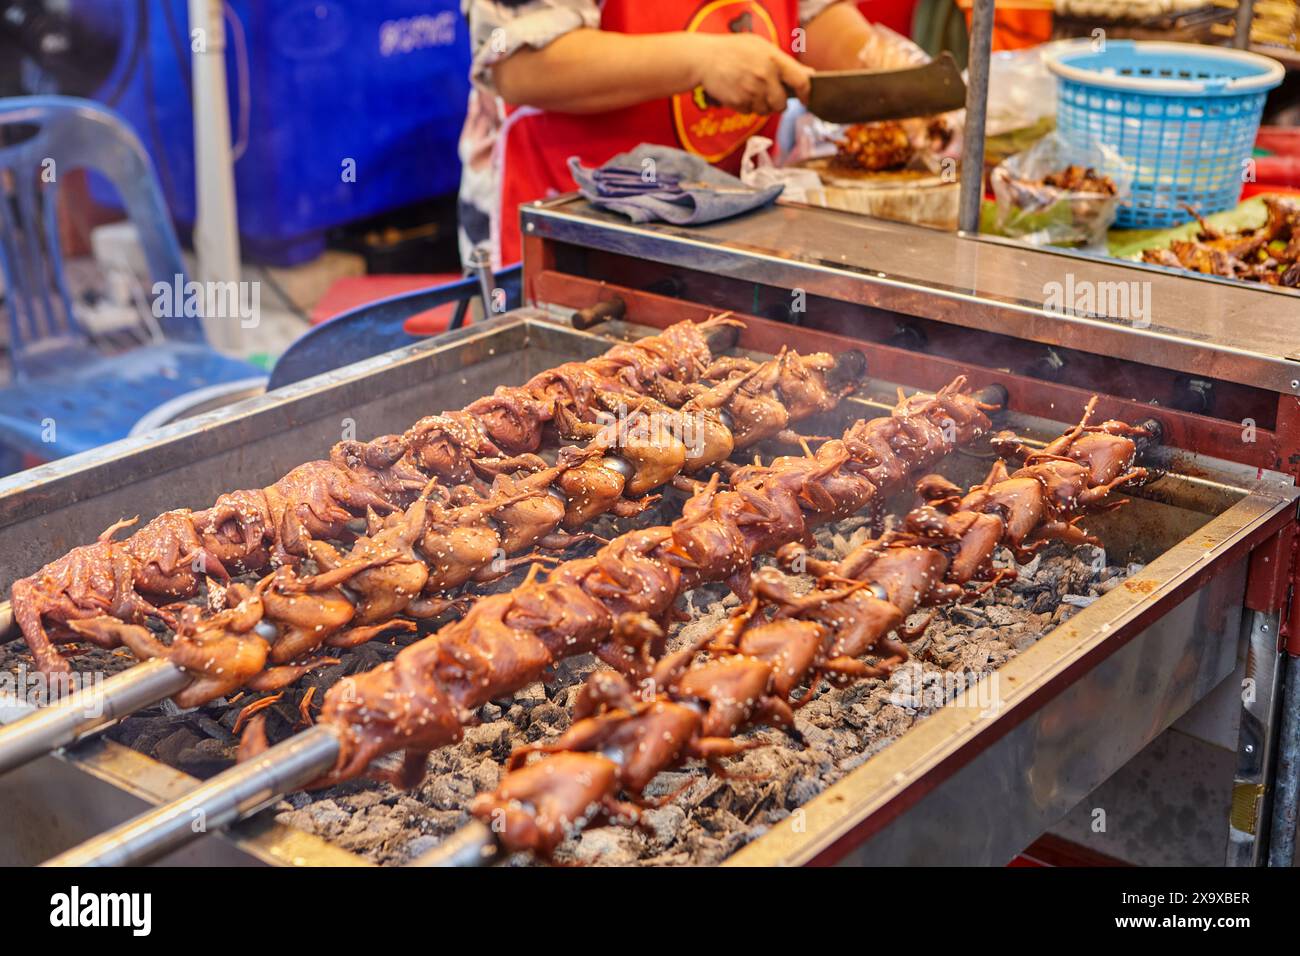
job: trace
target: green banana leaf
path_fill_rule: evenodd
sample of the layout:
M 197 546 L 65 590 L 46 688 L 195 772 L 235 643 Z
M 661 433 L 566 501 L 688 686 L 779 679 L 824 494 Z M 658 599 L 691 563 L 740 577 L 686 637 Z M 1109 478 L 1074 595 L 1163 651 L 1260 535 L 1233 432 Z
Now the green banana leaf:
M 1139 259 L 1144 250 L 1168 247 L 1173 240 L 1194 238 L 1200 228 L 1194 219 L 1182 225 L 1155 230 L 1112 230 L 1108 237 L 1109 253 L 1116 258 Z M 1208 223 L 1225 232 L 1256 228 L 1266 222 L 1267 212 L 1263 202 L 1263 195 L 1257 195 L 1240 203 L 1236 207 L 1205 217 Z
M 1112 229 L 1108 234 L 1108 254 L 1114 258 L 1140 260 L 1144 250 L 1168 247 L 1173 240 L 1194 238 L 1200 228 L 1195 219 L 1178 226 L 1161 229 L 1137 230 Z M 1207 222 L 1225 232 L 1257 228 L 1266 221 L 1267 213 L 1261 194 L 1241 202 L 1238 206 L 1206 217 Z M 996 204 L 990 200 L 983 200 L 981 208 L 980 232 L 1000 236 L 996 226 Z

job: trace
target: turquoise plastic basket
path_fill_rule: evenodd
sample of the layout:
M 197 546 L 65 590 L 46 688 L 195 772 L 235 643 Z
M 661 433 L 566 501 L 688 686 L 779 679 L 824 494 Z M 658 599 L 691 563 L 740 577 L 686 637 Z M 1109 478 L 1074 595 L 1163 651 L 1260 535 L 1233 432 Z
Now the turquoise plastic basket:
M 1101 50 L 1086 43 L 1048 54 L 1045 59 L 1058 84 L 1057 128 L 1067 143 L 1083 148 L 1098 141 L 1114 149 L 1133 169 L 1132 193 L 1120 206 L 1116 225 L 1125 228 L 1161 228 L 1188 220 L 1183 203 L 1207 214 L 1235 205 L 1246 175 L 1267 92 L 1281 83 L 1285 69 L 1269 57 L 1231 49 L 1175 43 L 1108 40 Z

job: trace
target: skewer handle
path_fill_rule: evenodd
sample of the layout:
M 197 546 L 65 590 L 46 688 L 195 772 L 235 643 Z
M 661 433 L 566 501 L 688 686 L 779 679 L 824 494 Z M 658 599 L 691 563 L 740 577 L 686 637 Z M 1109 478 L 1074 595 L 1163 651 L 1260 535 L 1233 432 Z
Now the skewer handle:
M 8 643 L 20 637 L 21 633 L 17 625 L 13 612 L 12 603 L 4 600 L 0 605 L 0 644 Z
M 183 689 L 191 679 L 186 673 L 165 659 L 154 659 L 134 666 L 101 682 L 84 688 L 49 706 L 37 709 L 0 728 L 0 774 L 10 771 L 61 747 L 68 746 L 132 713 L 169 697 Z
M 473 819 L 435 847 L 410 862 L 407 866 L 418 867 L 469 867 L 488 866 L 498 862 L 503 856 L 500 845 L 489 827 L 477 819 Z
M 994 413 L 1006 411 L 1009 401 L 1009 391 L 1005 386 L 999 383 L 992 383 L 975 393 L 976 399 L 984 404 L 995 406 Z
M 586 330 L 602 322 L 621 319 L 626 315 L 626 302 L 620 297 L 616 295 L 611 298 L 586 308 L 577 310 L 572 314 L 571 321 L 574 328 L 581 330 Z
M 46 862 L 44 866 L 126 866 L 147 864 L 276 801 L 285 794 L 321 776 L 333 766 L 339 754 L 339 741 L 333 729 L 318 725 L 275 746 L 258 757 L 235 766 L 206 781 L 182 797 L 148 811 L 73 848 Z

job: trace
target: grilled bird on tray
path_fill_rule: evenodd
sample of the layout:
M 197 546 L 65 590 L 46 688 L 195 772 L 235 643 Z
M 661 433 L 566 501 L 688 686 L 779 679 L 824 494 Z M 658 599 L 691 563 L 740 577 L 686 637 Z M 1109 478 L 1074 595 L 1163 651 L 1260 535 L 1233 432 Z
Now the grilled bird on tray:
M 962 392 L 960 379 L 934 396 L 902 399 L 891 416 L 853 424 L 843 435 L 802 456 L 778 457 L 769 466 L 751 465 L 734 471 L 728 488 L 720 491 L 716 477 L 695 492 L 673 524 L 630 531 L 605 545 L 594 556 L 565 562 L 540 581 L 535 577 L 510 592 L 481 599 L 460 620 L 403 649 L 394 660 L 334 685 L 326 695 L 319 721 L 340 737 L 340 755 L 325 784 L 358 777 L 381 755 L 401 750 L 406 758 L 395 779 L 408 787 L 424 776 L 429 752 L 460 740 L 463 727 L 480 706 L 530 684 L 561 659 L 591 652 L 634 681 L 650 676 L 663 652 L 662 635 L 681 595 L 707 581 L 725 581 L 742 600 L 753 596 L 750 580 L 754 556 L 801 540 L 815 527 L 879 504 L 912 473 L 984 433 L 989 423 L 980 401 Z M 259 752 L 265 744 L 259 719 L 246 732 L 244 754 Z
M 982 483 L 963 491 L 937 475 L 923 478 L 917 487 L 926 503 L 905 515 L 900 528 L 865 542 L 837 563 L 799 562 L 819 579 L 811 591 L 798 595 L 785 576 L 770 567 L 756 575 L 752 599 L 721 626 L 658 660 L 645 686 L 656 689 L 647 696 L 622 675 L 597 670 L 577 694 L 572 726 L 557 738 L 516 750 L 499 785 L 474 799 L 472 813 L 490 825 L 498 843 L 506 851 L 528 850 L 548 857 L 567 836 L 601 822 L 640 823 L 645 812 L 673 799 L 646 800 L 644 790 L 658 774 L 695 758 L 718 770 L 718 760 L 761 745 L 737 735 L 764 723 L 794 732 L 794 711 L 810 701 L 824 678 L 840 685 L 887 675 L 908 657 L 906 642 L 925 632 L 925 624 L 909 629 L 904 622 L 918 608 L 970 599 L 1016 573 L 1014 569 L 993 567 L 994 551 L 1005 545 L 1024 561 L 1050 539 L 1095 543 L 1077 524 L 1086 512 L 1121 506 L 1109 497 L 1117 489 L 1146 477 L 1145 470 L 1132 467 L 1140 430 L 1116 421 L 1088 427 L 1091 403 L 1082 422 L 1040 452 L 1027 451 L 1011 436 L 999 436 L 1001 449 L 1025 463 L 1013 473 L 999 460 Z M 787 561 L 802 557 L 798 546 L 786 546 L 781 553 Z
M 138 623 L 154 618 L 174 627 L 176 614 L 157 604 L 196 595 L 206 574 L 224 578 L 307 557 L 309 540 L 351 540 L 357 519 L 391 514 L 410 504 L 432 478 L 446 484 L 480 488 L 496 474 L 546 465 L 536 454 L 544 429 L 559 413 L 571 421 L 595 420 L 599 399 L 612 395 L 639 398 L 668 382 L 693 383 L 710 362 L 709 336 L 737 323 L 722 317 L 702 324 L 679 323 L 657 336 L 618 346 L 590 361 L 565 363 L 518 387 L 503 387 L 461 410 L 423 418 L 403 435 L 386 436 L 368 443 L 343 442 L 333 448 L 329 459 L 302 464 L 267 488 L 227 492 L 209 510 L 166 512 L 122 541 L 112 535 L 134 521 L 118 522 L 95 543 L 77 548 L 12 586 L 15 617 L 42 672 L 64 672 L 69 666 L 51 643 L 79 639 L 70 622 L 105 615 Z
M 670 408 L 649 397 L 593 390 L 582 409 L 616 397 L 629 417 L 598 425 L 557 402 L 548 412 L 551 428 L 562 438 L 586 438 L 587 446 L 562 448 L 553 466 L 536 457 L 514 476 L 498 472 L 491 482 L 445 488 L 432 477 L 411 504 L 381 516 L 371 505 L 347 552 L 319 536 L 301 535 L 294 555 L 253 584 L 209 585 L 209 613 L 185 604 L 174 622 L 175 638 L 167 644 L 139 623 L 141 615 L 171 613 L 154 607 L 134 590 L 128 613 L 117 615 L 107 606 L 96 615 L 72 617 L 63 625 L 68 632 L 102 647 L 127 646 L 141 658 L 166 657 L 195 678 L 175 699 L 183 706 L 194 706 L 241 689 L 274 690 L 335 659 L 316 655 L 322 649 L 346 649 L 385 633 L 416 628 L 412 619 L 430 618 L 464 602 L 449 593 L 466 583 L 497 579 L 519 564 L 546 558 L 532 548 L 562 549 L 593 536 L 573 531 L 600 514 L 634 515 L 654 500 L 648 491 L 712 465 L 723 466 L 732 451 L 766 439 L 802 440 L 787 427 L 791 422 L 833 407 L 852 388 L 865 367 L 860 352 L 802 357 L 785 351 L 765 362 L 731 358 L 708 364 L 697 383 L 663 379 L 646 385 L 681 406 Z M 367 460 L 369 448 L 386 446 L 386 440 L 349 449 L 358 460 Z
M 1267 195 L 1262 199 L 1268 212 L 1264 225 L 1254 229 L 1227 231 L 1216 229 L 1190 207 L 1184 207 L 1197 218 L 1200 228 L 1194 239 L 1187 240 L 1174 239 L 1166 248 L 1143 251 L 1143 261 L 1218 276 L 1300 289 L 1300 201 Z

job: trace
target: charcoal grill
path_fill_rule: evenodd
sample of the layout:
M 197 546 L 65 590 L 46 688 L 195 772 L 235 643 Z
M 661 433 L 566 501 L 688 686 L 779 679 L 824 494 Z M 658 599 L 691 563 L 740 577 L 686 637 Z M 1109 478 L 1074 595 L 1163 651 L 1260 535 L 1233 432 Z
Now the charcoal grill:
M 629 226 L 568 197 L 524 210 L 526 309 L 0 482 L 0 589 L 125 515 L 207 505 L 225 488 L 262 485 L 331 445 L 350 422 L 359 437 L 398 430 L 425 412 L 450 408 L 567 359 L 593 356 L 608 347 L 608 337 L 642 335 L 673 321 L 731 308 L 749 322 L 738 347 L 752 351 L 864 348 L 868 355 L 871 387 L 844 407 L 853 417 L 878 414 L 898 387 L 932 389 L 965 371 L 976 387 L 1000 382 L 1010 393 L 1006 426 L 1038 439 L 1058 433 L 1097 391 L 1101 417 L 1159 421 L 1164 438 L 1147 462 L 1166 472 L 1122 512 L 1091 522 L 1111 553 L 1146 563 L 1143 569 L 995 672 L 998 706 L 992 716 L 950 705 L 928 718 L 729 860 L 729 864 L 908 863 L 1004 863 L 1045 832 L 1070 826 L 1071 812 L 1172 727 L 1197 747 L 1221 755 L 1223 810 L 1215 819 L 1229 862 L 1255 864 L 1294 835 L 1273 825 L 1275 789 L 1285 821 L 1292 781 L 1275 779 L 1291 601 L 1300 429 L 1300 347 L 1287 327 L 1295 296 L 864 220 L 825 210 L 782 207 L 698 230 Z M 38 862 L 188 789 L 193 779 L 103 739 L 79 743 L 0 778 L 0 800 L 15 810 L 0 823 L 0 861 Z M 180 850 L 169 862 L 362 863 L 357 855 L 276 823 L 265 812 Z M 1153 308 L 1149 316 L 1065 313 L 1046 306 L 1044 288 L 1067 279 L 1075 285 L 1137 282 Z M 630 321 L 609 321 L 582 332 L 567 324 L 572 313 L 618 297 Z M 956 458 L 944 467 L 954 479 L 970 481 L 973 465 Z M 1141 861 L 1142 845 L 1111 847 Z

